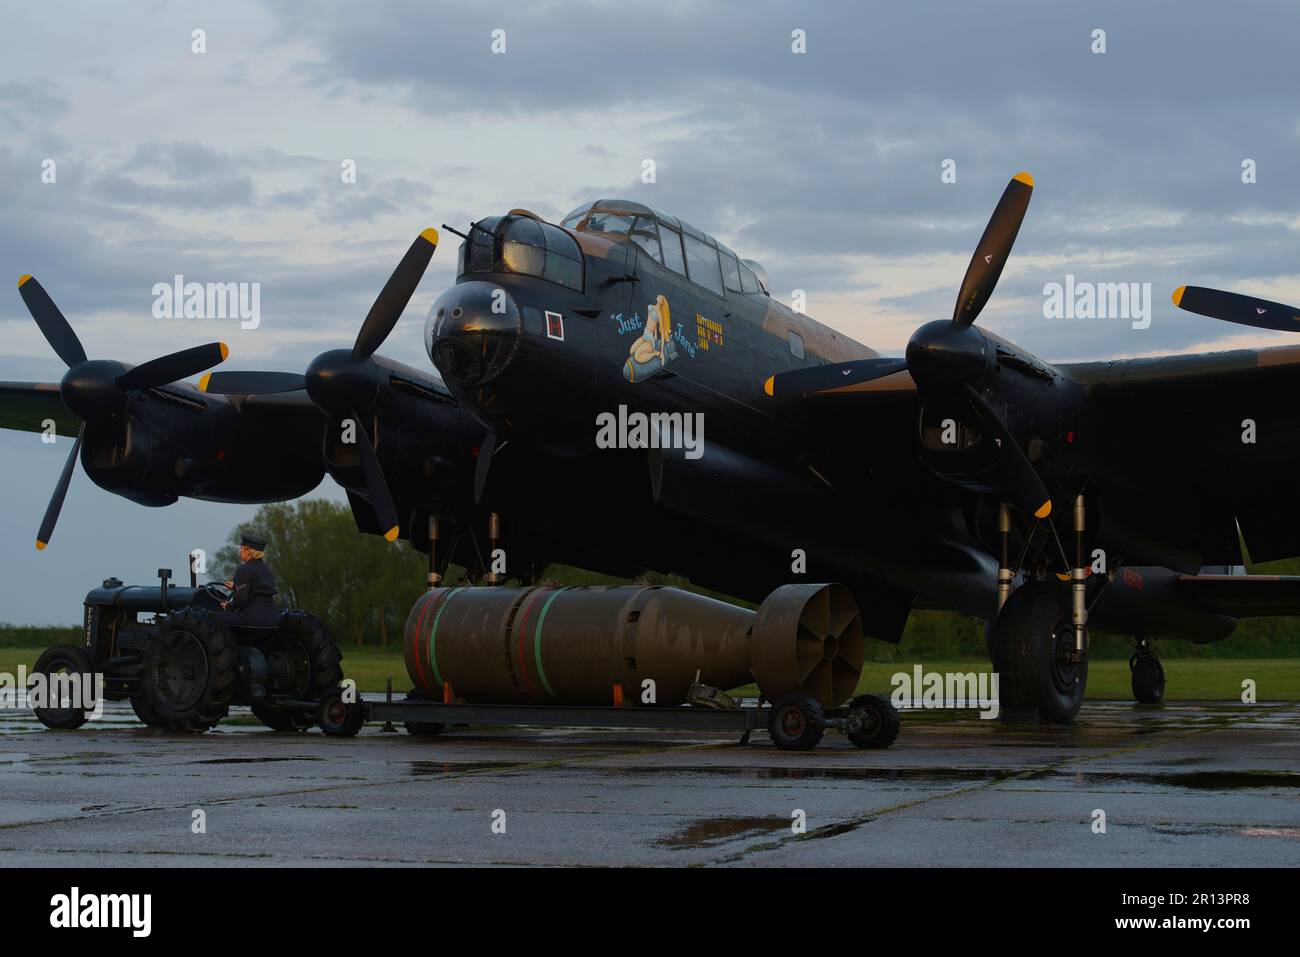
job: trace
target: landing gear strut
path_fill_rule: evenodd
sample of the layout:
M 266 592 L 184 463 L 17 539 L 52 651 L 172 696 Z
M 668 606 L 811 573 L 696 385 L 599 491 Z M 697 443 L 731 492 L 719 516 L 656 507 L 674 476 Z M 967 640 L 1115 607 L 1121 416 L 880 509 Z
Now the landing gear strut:
M 1132 694 L 1137 702 L 1149 704 L 1158 703 L 1163 697 L 1166 685 L 1165 674 L 1160 660 L 1147 646 L 1145 639 L 1139 639 L 1135 650 L 1129 661 Z
M 1039 721 L 1064 724 L 1072 722 L 1081 706 L 1086 688 L 1088 643 L 1086 590 L 1088 570 L 1084 563 L 1084 541 L 1085 519 L 1083 495 L 1077 497 L 1073 507 L 1074 557 L 1065 576 L 1068 586 L 1063 588 L 1049 577 L 1030 580 L 1006 595 L 1014 576 L 1008 564 L 1007 541 L 1010 525 L 1004 506 L 998 520 L 1002 540 L 998 581 L 999 615 L 990 636 L 991 656 L 999 681 L 1000 705 L 1004 721 L 1020 723 Z

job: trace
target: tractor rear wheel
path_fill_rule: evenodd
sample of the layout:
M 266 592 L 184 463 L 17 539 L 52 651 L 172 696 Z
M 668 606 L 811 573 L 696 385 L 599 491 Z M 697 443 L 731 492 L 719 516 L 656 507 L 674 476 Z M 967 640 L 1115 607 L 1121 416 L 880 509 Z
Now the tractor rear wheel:
M 276 696 L 313 700 L 320 698 L 342 682 L 341 653 L 321 619 L 306 612 L 294 610 L 281 613 L 277 630 L 259 638 L 255 646 L 266 656 L 270 672 L 269 691 Z M 277 731 L 304 731 L 316 724 L 314 716 L 264 702 L 254 702 L 251 707 L 254 715 L 266 726 Z

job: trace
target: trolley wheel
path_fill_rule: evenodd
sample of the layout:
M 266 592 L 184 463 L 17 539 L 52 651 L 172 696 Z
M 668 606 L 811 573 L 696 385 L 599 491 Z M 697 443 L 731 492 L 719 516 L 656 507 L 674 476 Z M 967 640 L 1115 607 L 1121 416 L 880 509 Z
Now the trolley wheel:
M 358 734 L 365 722 L 365 713 L 364 706 L 359 700 L 351 703 L 345 702 L 343 697 L 344 689 L 340 687 L 329 690 L 321 699 L 318 722 L 323 734 L 335 737 L 351 737 Z
M 898 736 L 901 729 L 901 718 L 898 711 L 884 695 L 865 694 L 855 698 L 850 702 L 848 714 L 845 719 L 845 734 L 853 745 L 859 748 L 881 749 L 889 747 Z
M 255 701 L 250 706 L 252 713 L 266 727 L 277 732 L 303 732 L 311 728 L 315 722 L 311 716 L 302 714 L 296 711 L 260 701 Z
M 92 678 L 94 666 L 89 654 L 80 646 L 65 644 L 53 646 L 42 653 L 35 663 L 32 673 L 45 676 L 48 695 L 49 679 L 58 674 L 81 675 L 83 682 Z M 56 730 L 72 730 L 80 727 L 88 720 L 86 712 L 81 707 L 41 707 L 33 710 L 40 722 L 48 728 Z
M 773 704 L 768 726 L 769 733 L 775 745 L 782 750 L 807 751 L 815 747 L 823 737 L 825 729 L 825 717 L 823 707 L 811 696 L 791 692 L 781 697 Z
M 403 723 L 406 732 L 412 736 L 425 737 L 433 737 L 442 733 L 446 729 L 446 724 L 441 722 L 408 722 Z M 428 698 L 418 693 L 412 688 L 405 696 L 406 701 L 428 701 Z
M 1166 685 L 1165 673 L 1159 658 L 1148 650 L 1135 653 L 1130 659 L 1132 693 L 1136 701 L 1150 704 L 1157 703 L 1162 700 Z
M 445 727 L 445 723 L 429 722 L 404 722 L 404 727 L 408 734 L 415 736 L 432 737 L 441 734 Z

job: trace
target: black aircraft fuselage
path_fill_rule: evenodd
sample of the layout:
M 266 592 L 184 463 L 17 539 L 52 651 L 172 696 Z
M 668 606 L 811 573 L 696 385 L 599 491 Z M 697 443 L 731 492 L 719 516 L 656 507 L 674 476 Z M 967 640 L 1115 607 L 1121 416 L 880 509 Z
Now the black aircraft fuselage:
M 770 298 L 762 271 L 690 225 L 635 203 L 604 200 L 571 214 L 559 228 L 520 210 L 474 224 L 459 254 L 458 282 L 437 300 L 427 320 L 426 347 L 452 393 L 480 421 L 502 453 L 487 494 L 508 519 L 534 493 L 536 514 L 519 520 L 553 525 L 548 535 L 591 534 L 602 552 L 628 564 L 682 573 L 699 583 L 757 600 L 775 585 L 807 575 L 846 582 L 879 620 L 873 631 L 896 636 L 916 595 L 989 618 L 995 613 L 994 565 L 970 532 L 961 483 L 977 488 L 989 465 L 978 447 L 953 452 L 937 447 L 933 463 L 897 451 L 916 445 L 916 397 L 905 371 L 896 384 L 883 384 L 881 414 L 863 423 L 847 449 L 818 405 L 785 401 L 764 395 L 764 380 L 773 373 L 878 356 L 876 352 Z M 689 417 L 702 425 L 702 450 L 644 447 L 658 432 L 622 436 L 641 447 L 601 447 L 601 420 L 621 424 L 658 414 L 677 427 Z M 947 464 L 950 473 L 943 482 L 930 469 Z M 797 571 L 798 549 L 806 558 L 806 572 Z M 523 467 L 530 454 L 545 464 Z M 1048 377 L 1032 387 L 1054 388 Z

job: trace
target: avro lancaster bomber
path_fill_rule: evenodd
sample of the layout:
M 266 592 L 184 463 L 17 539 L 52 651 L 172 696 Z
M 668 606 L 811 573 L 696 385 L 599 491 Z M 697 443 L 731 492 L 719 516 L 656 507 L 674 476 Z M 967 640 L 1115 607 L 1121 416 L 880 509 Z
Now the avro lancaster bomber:
M 1300 384 L 1300 346 L 1151 358 L 1051 364 L 975 324 L 1003 270 L 1033 192 L 1033 178 L 1021 172 L 1007 185 L 957 290 L 954 314 L 921 325 L 901 358 L 884 356 L 773 299 L 763 268 L 686 222 L 634 201 L 596 200 L 553 224 L 522 208 L 474 222 L 461 235 L 456 283 L 433 304 L 424 341 L 437 375 L 379 356 L 439 242 L 432 228 L 417 238 L 372 306 L 351 348 L 326 351 L 300 372 L 215 371 L 196 388 L 180 380 L 216 365 L 226 354 L 218 343 L 136 366 L 87 358 L 71 327 L 37 281 L 25 276 L 19 291 L 50 344 L 70 368 L 61 383 L 0 383 L 0 426 L 38 431 L 46 418 L 77 440 L 37 539 L 47 544 L 78 458 L 95 484 L 145 505 L 166 505 L 181 497 L 261 503 L 305 495 L 328 473 L 346 489 L 360 532 L 405 538 L 430 555 L 431 583 L 454 561 L 488 584 L 504 577 L 485 557 L 503 548 L 510 577 L 530 581 L 555 560 L 629 578 L 648 569 L 681 574 L 700 585 L 755 602 L 786 582 L 837 581 L 853 591 L 868 635 L 897 643 L 913 608 L 946 608 L 984 617 L 1005 713 L 1068 723 L 1083 702 L 1092 627 L 1134 636 L 1133 691 L 1140 700 L 1159 700 L 1165 677 L 1146 640 L 1160 634 L 1206 643 L 1228 637 L 1241 617 L 1300 613 L 1300 580 L 1244 575 L 1244 563 L 1300 555 L 1300 503 L 1292 466 L 1300 455 L 1300 415 L 1278 399 Z M 1300 309 L 1229 293 L 1187 286 L 1173 295 L 1180 308 L 1230 322 L 1272 329 L 1300 329 Z M 609 449 L 596 441 L 601 416 L 638 414 L 703 423 L 702 455 L 666 440 Z

